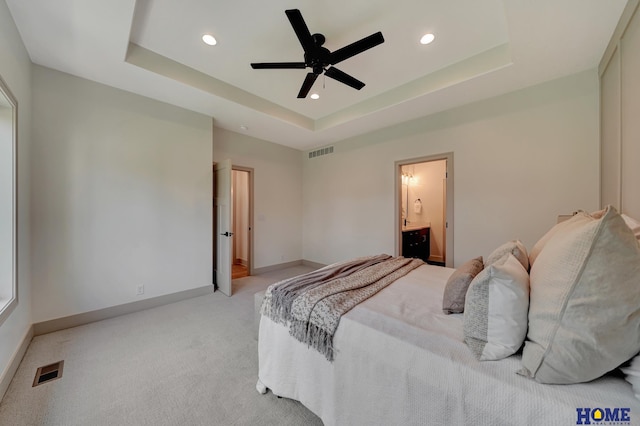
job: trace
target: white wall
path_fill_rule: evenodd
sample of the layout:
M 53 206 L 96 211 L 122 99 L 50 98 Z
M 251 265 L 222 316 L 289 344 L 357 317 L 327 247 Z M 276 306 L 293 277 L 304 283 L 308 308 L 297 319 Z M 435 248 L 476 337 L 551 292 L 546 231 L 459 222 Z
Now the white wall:
M 454 262 L 456 266 L 473 257 L 488 255 L 493 248 L 510 239 L 520 238 L 529 249 L 545 231 L 555 223 L 557 213 L 569 213 L 579 208 L 590 210 L 598 208 L 598 80 L 596 71 L 592 70 L 385 129 L 335 144 L 334 154 L 304 161 L 303 257 L 323 264 L 357 256 L 379 253 L 395 253 L 395 221 L 394 162 L 449 152 L 454 152 Z
M 34 107 L 33 120 L 33 297 L 34 323 L 204 286 L 212 284 L 212 118 L 39 66 L 33 66 Z M 136 296 L 137 285 L 144 285 L 144 295 Z
M 302 166 L 300 151 L 226 130 L 214 128 L 214 139 L 213 157 L 216 162 L 229 158 L 233 165 L 254 168 L 254 252 L 253 267 L 258 268 L 270 266 L 302 259 Z
M 31 326 L 31 309 L 30 300 L 31 296 L 30 273 L 30 182 L 31 108 L 31 63 L 5 2 L 0 0 L 0 74 L 17 100 L 19 117 L 18 138 L 18 304 L 10 315 L 0 326 L 0 384 L 6 377 L 8 364 Z M 0 389 L 0 398 L 4 390 Z

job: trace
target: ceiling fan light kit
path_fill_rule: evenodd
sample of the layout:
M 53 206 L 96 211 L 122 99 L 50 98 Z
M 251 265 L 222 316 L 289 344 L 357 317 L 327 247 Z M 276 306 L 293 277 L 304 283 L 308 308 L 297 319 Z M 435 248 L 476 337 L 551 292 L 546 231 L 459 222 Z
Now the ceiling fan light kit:
M 312 72 L 308 73 L 298 94 L 297 98 L 305 98 L 320 74 L 324 75 L 358 90 L 362 89 L 366 84 L 333 66 L 336 64 L 376 46 L 384 42 L 382 33 L 378 32 L 332 52 L 323 46 L 326 40 L 321 33 L 311 34 L 302 16 L 301 12 L 297 9 L 290 9 L 285 12 L 304 50 L 304 62 L 285 62 L 251 63 L 252 69 L 300 69 L 311 68 Z

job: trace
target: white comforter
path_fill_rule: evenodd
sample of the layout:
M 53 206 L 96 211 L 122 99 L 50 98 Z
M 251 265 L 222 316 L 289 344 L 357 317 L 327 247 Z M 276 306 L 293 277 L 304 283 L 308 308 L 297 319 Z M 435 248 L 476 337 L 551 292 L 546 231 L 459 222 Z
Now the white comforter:
M 618 424 L 640 424 L 640 402 L 633 395 L 630 385 L 620 377 L 606 377 L 587 384 L 573 385 L 542 385 L 516 374 L 520 366 L 519 355 L 500 361 L 478 362 L 463 342 L 462 315 L 443 315 L 442 310 L 442 296 L 445 284 L 453 269 L 424 265 L 394 283 L 343 316 L 334 338 L 335 360 L 331 364 L 319 353 L 289 336 L 287 328 L 265 317 L 261 319 L 259 337 L 259 382 L 277 395 L 299 400 L 328 425 L 576 425 L 578 409 L 631 408 L 631 422 Z

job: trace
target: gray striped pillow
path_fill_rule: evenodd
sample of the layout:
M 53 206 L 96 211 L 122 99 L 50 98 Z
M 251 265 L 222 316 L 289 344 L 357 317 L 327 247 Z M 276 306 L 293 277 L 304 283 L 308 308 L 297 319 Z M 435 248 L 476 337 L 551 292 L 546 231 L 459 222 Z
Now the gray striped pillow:
M 460 313 L 464 312 L 465 298 L 469 286 L 471 282 L 475 277 L 484 267 L 482 256 L 469 260 L 462 265 L 451 275 L 446 284 L 443 297 L 443 311 L 445 314 Z
M 466 297 L 463 325 L 464 337 L 465 342 L 479 360 L 496 360 L 508 357 L 518 351 L 525 339 L 527 333 L 529 297 L 529 275 L 520 262 L 511 253 L 507 253 L 504 257 L 490 265 L 475 277 L 469 288 Z

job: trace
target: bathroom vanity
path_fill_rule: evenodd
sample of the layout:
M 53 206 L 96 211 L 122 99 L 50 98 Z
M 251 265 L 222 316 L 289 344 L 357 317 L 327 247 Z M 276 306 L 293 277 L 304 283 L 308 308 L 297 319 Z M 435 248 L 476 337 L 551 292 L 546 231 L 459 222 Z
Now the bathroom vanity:
M 417 258 L 427 261 L 430 255 L 430 223 L 425 224 L 420 224 L 404 226 L 402 228 L 402 256 L 406 257 Z

